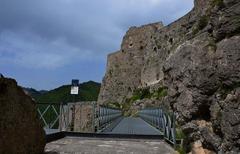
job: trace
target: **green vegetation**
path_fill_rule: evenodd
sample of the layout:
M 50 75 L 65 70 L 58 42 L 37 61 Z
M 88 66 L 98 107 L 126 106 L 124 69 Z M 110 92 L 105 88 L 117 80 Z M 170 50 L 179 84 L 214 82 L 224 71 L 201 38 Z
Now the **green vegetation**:
M 225 5 L 223 1 L 224 0 L 213 0 L 211 4 L 212 7 L 217 6 L 221 8 L 223 8 Z
M 207 25 L 209 20 L 209 16 L 205 15 L 201 16 L 196 26 L 193 30 L 193 34 L 196 35 L 200 30 L 204 29 Z
M 183 140 L 184 141 L 186 138 L 186 136 L 179 125 L 177 123 L 176 125 L 176 140 Z M 177 151 L 181 154 L 186 154 L 187 153 L 186 150 L 186 144 L 185 146 L 183 142 L 183 145 L 181 144 L 176 146 L 176 151 Z
M 133 101 L 140 100 L 147 98 L 151 98 L 160 99 L 163 97 L 167 96 L 167 88 L 165 87 L 159 87 L 156 91 L 150 92 L 150 89 L 148 88 L 138 89 L 134 91 L 133 95 L 130 99 Z
M 106 107 L 117 109 L 122 109 L 123 107 L 123 105 L 117 102 L 110 102 L 106 104 Z
M 207 26 L 209 20 L 209 16 L 203 15 L 205 16 L 201 16 L 201 17 L 198 24 L 198 29 L 201 30 Z
M 86 82 L 79 85 L 79 94 L 74 96 L 70 94 L 71 85 L 65 85 L 50 91 L 32 96 L 38 103 L 59 103 L 64 102 L 64 103 L 68 102 L 79 101 L 95 101 L 97 100 L 100 89 L 100 83 L 92 82 L 94 81 L 88 81 L 90 82 Z
M 131 99 L 134 101 L 139 100 L 141 100 L 145 98 L 151 98 L 151 94 L 149 88 L 142 88 L 144 89 L 139 89 L 135 90 Z
M 152 94 L 152 97 L 158 99 L 160 99 L 166 96 L 167 96 L 167 88 L 165 87 L 159 87 L 157 91 Z
M 186 136 L 180 128 L 176 128 L 176 139 L 180 139 L 178 140 L 186 138 Z

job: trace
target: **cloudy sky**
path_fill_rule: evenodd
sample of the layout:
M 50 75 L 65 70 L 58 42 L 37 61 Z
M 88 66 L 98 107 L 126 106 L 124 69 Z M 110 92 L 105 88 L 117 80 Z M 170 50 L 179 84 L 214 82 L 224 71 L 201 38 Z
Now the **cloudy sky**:
M 106 58 L 107 54 L 119 50 L 122 38 L 130 26 L 138 26 L 153 22 L 162 21 L 166 25 L 182 16 L 191 10 L 193 6 L 193 0 L 0 0 L 0 73 L 4 74 L 5 76 L 15 78 L 20 85 L 40 89 L 51 89 L 61 85 L 70 83 L 72 78 L 77 78 L 82 82 L 90 80 L 101 82 L 105 72 Z

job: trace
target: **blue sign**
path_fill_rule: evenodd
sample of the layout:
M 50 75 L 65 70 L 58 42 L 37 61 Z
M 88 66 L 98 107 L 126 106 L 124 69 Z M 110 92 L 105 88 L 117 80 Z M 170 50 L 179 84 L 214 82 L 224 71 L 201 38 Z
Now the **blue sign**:
M 72 82 L 72 86 L 78 86 L 79 84 L 79 80 L 75 79 L 73 79 Z

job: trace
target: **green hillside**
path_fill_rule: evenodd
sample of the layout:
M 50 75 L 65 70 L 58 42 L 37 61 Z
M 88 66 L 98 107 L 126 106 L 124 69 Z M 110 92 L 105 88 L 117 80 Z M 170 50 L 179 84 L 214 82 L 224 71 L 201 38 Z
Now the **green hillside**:
M 37 94 L 31 96 L 39 103 L 58 103 L 62 102 L 64 103 L 69 102 L 73 102 L 73 100 L 78 101 L 95 101 L 97 100 L 100 89 L 101 84 L 93 81 L 88 81 L 90 82 L 86 82 L 79 85 L 79 94 L 74 96 L 70 95 L 70 91 L 71 85 L 65 85 L 60 87 L 53 90 L 48 91 L 44 93 Z

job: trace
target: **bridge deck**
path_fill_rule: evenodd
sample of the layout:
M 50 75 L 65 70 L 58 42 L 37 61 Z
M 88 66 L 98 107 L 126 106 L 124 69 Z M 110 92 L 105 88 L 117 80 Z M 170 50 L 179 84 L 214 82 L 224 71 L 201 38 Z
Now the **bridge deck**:
M 123 118 L 121 122 L 110 132 L 106 132 L 108 133 L 115 134 L 128 134 L 145 135 L 162 135 L 160 131 L 153 127 L 143 120 L 141 118 L 127 117 L 128 118 Z
M 82 153 L 87 154 L 137 154 L 173 154 L 175 153 L 174 149 L 164 142 L 165 141 L 159 140 L 139 140 L 131 139 L 125 140 L 127 139 L 113 139 L 93 138 L 71 137 L 66 137 L 61 139 L 47 144 L 45 148 L 45 153 L 48 154 L 58 154 L 62 153 L 67 154 L 78 154 Z

